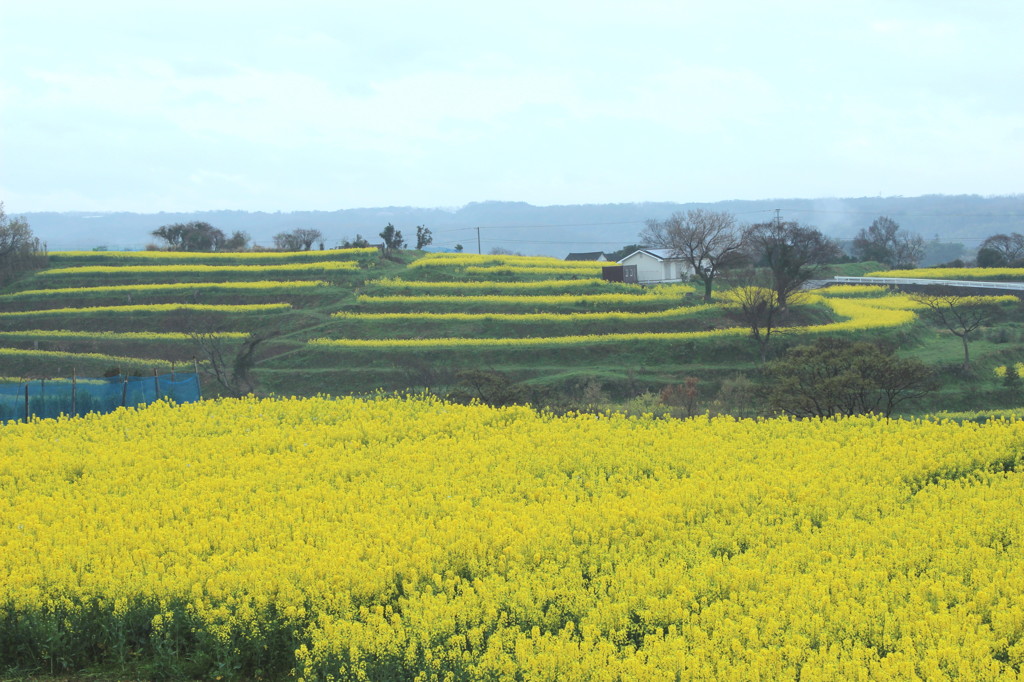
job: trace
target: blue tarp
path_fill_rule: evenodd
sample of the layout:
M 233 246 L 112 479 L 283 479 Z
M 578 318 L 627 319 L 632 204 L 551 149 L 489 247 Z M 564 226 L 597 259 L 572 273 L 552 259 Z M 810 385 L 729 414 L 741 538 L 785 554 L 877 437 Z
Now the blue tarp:
M 82 415 L 93 412 L 106 413 L 123 406 L 131 407 L 145 405 L 161 399 L 169 399 L 176 403 L 195 402 L 201 398 L 198 374 L 192 373 L 176 373 L 151 377 L 128 376 L 93 378 L 35 380 L 26 382 L 0 382 L 0 421 L 23 420 L 28 417 L 55 418 L 61 415 Z

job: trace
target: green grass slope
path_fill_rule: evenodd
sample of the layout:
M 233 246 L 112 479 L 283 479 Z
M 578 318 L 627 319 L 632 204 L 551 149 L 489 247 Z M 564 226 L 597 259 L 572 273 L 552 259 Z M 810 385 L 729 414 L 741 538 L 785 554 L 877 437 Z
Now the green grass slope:
M 213 379 L 209 345 L 198 344 L 193 336 L 221 335 L 214 345 L 228 367 L 250 334 L 267 338 L 257 347 L 255 376 L 260 392 L 287 395 L 343 394 L 428 389 L 443 394 L 464 384 L 466 372 L 500 373 L 553 404 L 585 400 L 622 401 L 697 377 L 703 406 L 727 409 L 720 396 L 741 376 L 757 380 L 760 362 L 755 343 L 740 329 L 735 311 L 722 301 L 706 307 L 691 285 L 647 288 L 600 281 L 600 264 L 565 264 L 553 259 L 430 255 L 404 251 L 387 260 L 374 251 L 233 254 L 141 253 L 52 253 L 49 267 L 0 290 L 0 377 L 17 378 L 96 376 L 113 369 L 143 374 L 200 363 L 206 396 L 229 392 Z M 1010 305 L 999 325 L 983 331 L 974 345 L 975 376 L 950 376 L 928 403 L 931 409 L 966 410 L 1005 407 L 1016 398 L 991 379 L 993 367 L 1024 360 L 1024 318 Z M 885 339 L 938 368 L 952 368 L 962 352 L 957 338 L 920 320 L 909 327 L 845 333 Z M 789 327 L 823 325 L 840 319 L 823 303 L 792 306 L 782 323 Z M 774 355 L 809 338 L 803 334 L 781 334 L 771 345 Z M 843 274 L 870 269 L 874 264 L 844 265 Z

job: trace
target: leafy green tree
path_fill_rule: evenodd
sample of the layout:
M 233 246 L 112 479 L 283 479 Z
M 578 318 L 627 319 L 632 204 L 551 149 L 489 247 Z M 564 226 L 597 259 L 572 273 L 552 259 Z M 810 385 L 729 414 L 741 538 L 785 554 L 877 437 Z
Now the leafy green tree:
M 224 241 L 222 248 L 225 251 L 243 251 L 248 249 L 251 237 L 246 231 L 235 231 L 231 236 Z
M 365 248 L 370 246 L 369 242 L 360 234 L 357 233 L 353 240 L 344 240 L 339 244 L 339 248 L 345 249 L 352 248 Z
M 389 223 L 379 235 L 384 240 L 385 248 L 391 250 L 402 249 L 405 245 L 405 241 L 400 231 L 395 228 L 393 224 Z
M 425 246 L 429 245 L 434 241 L 430 229 L 422 225 L 416 227 L 416 250 L 422 249 Z
M 637 244 L 630 244 L 612 252 L 606 252 L 605 255 L 609 262 L 616 262 L 625 257 L 645 247 L 645 245 Z
M 222 231 L 203 221 L 192 221 L 187 223 L 178 223 L 165 225 L 153 231 L 152 235 L 166 241 L 169 250 L 175 251 L 206 252 L 222 250 L 228 239 Z

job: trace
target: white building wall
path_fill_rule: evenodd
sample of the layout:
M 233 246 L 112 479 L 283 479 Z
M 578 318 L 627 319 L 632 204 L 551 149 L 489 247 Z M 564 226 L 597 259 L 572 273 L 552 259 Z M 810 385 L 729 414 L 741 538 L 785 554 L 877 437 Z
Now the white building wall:
M 623 265 L 636 265 L 638 281 L 643 282 L 660 281 L 665 279 L 665 269 L 662 262 L 647 254 L 641 253 L 635 253 L 619 262 Z
M 680 260 L 661 260 L 649 254 L 642 252 L 636 252 L 618 262 L 623 265 L 636 265 L 638 281 L 642 283 L 659 282 L 675 282 L 680 281 L 682 273 L 690 273 L 690 268 Z

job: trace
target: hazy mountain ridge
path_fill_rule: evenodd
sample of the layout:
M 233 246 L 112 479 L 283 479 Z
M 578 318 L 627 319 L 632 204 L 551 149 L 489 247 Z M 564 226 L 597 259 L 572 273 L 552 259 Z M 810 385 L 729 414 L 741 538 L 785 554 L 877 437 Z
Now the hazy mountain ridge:
M 374 243 L 383 227 L 390 222 L 403 232 L 407 241 L 414 237 L 416 225 L 425 225 L 433 231 L 435 245 L 452 246 L 461 242 L 467 251 L 477 251 L 477 226 L 482 252 L 498 247 L 531 254 L 562 256 L 571 251 L 612 250 L 636 241 L 645 219 L 663 219 L 675 211 L 702 208 L 733 212 L 742 224 L 770 220 L 779 208 L 783 219 L 814 225 L 833 237 L 847 240 L 881 214 L 894 218 L 905 229 L 942 242 L 963 242 L 970 250 L 991 233 L 1024 231 L 1024 193 L 1010 196 L 934 195 L 918 197 L 882 197 L 744 200 L 680 203 L 669 202 L 536 206 L 523 202 L 488 201 L 471 203 L 459 208 L 377 207 L 326 211 L 258 212 L 227 210 L 141 214 L 137 213 L 33 212 L 23 214 L 35 232 L 52 250 L 87 249 L 98 247 L 140 249 L 155 241 L 150 233 L 162 225 L 193 220 L 207 221 L 226 232 L 245 229 L 257 244 L 270 245 L 274 234 L 300 227 L 322 230 L 327 248 L 360 234 Z

